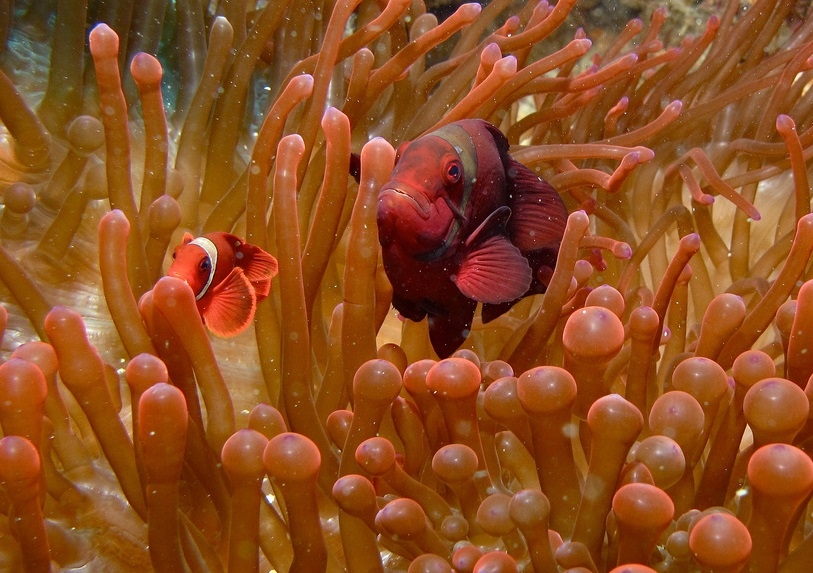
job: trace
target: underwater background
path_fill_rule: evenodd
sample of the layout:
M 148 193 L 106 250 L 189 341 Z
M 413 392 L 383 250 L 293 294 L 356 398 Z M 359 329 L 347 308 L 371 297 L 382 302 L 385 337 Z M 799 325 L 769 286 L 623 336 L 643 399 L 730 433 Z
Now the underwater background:
M 9 571 L 501 571 L 807 571 L 813 562 L 809 499 L 813 488 L 809 412 L 812 226 L 809 176 L 813 142 L 813 24 L 805 1 L 599 2 L 508 2 L 435 6 L 409 0 L 328 2 L 168 0 L 11 0 L 0 5 L 0 192 L 0 300 L 3 332 L 0 350 L 0 570 Z M 390 305 L 392 290 L 380 261 L 375 215 L 378 190 L 389 177 L 399 145 L 458 119 L 486 118 L 508 136 L 512 156 L 553 185 L 571 212 L 547 294 L 528 297 L 488 325 L 475 316 L 471 334 L 455 356 L 440 362 L 429 345 L 426 324 L 401 320 Z M 188 289 L 162 276 L 183 234 L 231 231 L 277 256 L 281 268 L 249 331 L 225 340 L 206 333 Z M 361 153 L 360 181 L 350 176 L 351 153 Z

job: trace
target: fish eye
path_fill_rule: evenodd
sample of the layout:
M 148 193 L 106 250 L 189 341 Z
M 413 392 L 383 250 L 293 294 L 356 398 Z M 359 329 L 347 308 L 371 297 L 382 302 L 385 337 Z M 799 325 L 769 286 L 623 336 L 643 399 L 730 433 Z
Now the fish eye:
M 446 174 L 447 180 L 451 183 L 456 183 L 460 178 L 461 174 L 461 170 L 460 165 L 456 162 L 452 162 L 447 166 L 446 170 Z
M 208 258 L 204 258 L 199 264 L 199 269 L 200 271 L 208 273 L 210 271 L 211 267 L 211 262 Z

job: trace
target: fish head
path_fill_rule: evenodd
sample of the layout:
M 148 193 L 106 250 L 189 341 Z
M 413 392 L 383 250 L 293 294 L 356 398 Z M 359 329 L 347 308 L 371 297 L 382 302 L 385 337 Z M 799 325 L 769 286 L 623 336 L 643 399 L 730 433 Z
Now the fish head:
M 173 261 L 166 274 L 186 281 L 199 301 L 212 287 L 216 286 L 233 267 L 234 253 L 226 239 L 222 236 L 226 233 L 212 233 L 194 239 L 191 234 L 185 233 L 181 244 L 176 247 L 173 253 Z
M 190 234 L 185 234 L 183 242 L 174 249 L 172 263 L 167 271 L 167 275 L 183 280 L 188 284 L 196 296 L 203 290 L 209 280 L 212 268 L 212 261 L 205 249 L 199 245 L 192 244 L 193 238 Z
M 456 208 L 464 189 L 465 171 L 464 163 L 454 147 L 442 138 L 429 135 L 400 146 L 391 178 L 379 191 L 377 213 L 380 241 L 384 247 L 396 241 L 402 249 L 411 254 L 418 254 L 432 251 L 447 241 L 455 221 L 463 218 L 463 214 Z

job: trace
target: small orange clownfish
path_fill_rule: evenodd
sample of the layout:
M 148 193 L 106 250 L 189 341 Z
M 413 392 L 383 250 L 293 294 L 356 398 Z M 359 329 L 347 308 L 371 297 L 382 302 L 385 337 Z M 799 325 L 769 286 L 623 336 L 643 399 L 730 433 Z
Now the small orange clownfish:
M 198 310 L 204 322 L 211 332 L 220 337 L 234 336 L 246 329 L 253 319 L 257 303 L 268 296 L 271 286 L 271 279 L 278 273 L 278 263 L 274 257 L 260 248 L 245 242 L 235 235 L 223 232 L 214 232 L 195 238 L 189 233 L 185 233 L 181 244 L 175 248 L 172 263 L 166 274 L 184 280 L 191 288 L 195 295 Z

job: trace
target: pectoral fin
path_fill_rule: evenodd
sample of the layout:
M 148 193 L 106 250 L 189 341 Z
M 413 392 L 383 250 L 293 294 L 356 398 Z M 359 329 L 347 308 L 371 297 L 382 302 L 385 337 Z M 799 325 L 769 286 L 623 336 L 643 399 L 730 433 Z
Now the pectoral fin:
M 227 277 L 212 290 L 212 300 L 202 314 L 207 327 L 217 336 L 225 337 L 234 336 L 247 328 L 253 319 L 256 308 L 256 297 L 254 289 L 241 268 L 235 267 Z
M 523 296 L 529 289 L 532 278 L 531 268 L 518 249 L 503 235 L 495 234 L 481 242 L 468 253 L 460 267 L 455 281 L 457 286 L 462 293 L 472 300 L 493 304 L 513 301 Z

